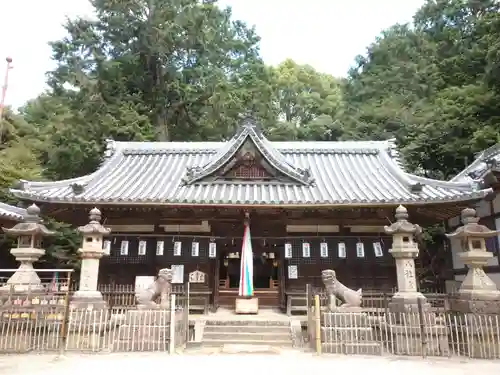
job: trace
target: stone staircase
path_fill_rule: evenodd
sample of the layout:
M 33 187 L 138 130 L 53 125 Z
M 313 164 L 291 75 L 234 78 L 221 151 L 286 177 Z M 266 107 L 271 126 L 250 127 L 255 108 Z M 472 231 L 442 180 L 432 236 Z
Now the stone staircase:
M 264 347 L 275 348 L 293 348 L 293 343 L 290 324 L 289 321 L 242 320 L 241 320 L 207 320 L 205 324 L 202 340 L 203 347 L 218 347 L 222 348 L 232 346 L 247 347 L 248 351 L 252 351 L 252 346 L 255 349 Z

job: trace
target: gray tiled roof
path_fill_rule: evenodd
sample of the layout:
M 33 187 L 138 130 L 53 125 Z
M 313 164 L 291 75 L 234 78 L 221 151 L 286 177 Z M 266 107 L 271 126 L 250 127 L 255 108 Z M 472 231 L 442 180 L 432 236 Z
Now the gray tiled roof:
M 25 214 L 26 214 L 26 210 L 22 208 L 10 205 L 3 203 L 0 202 L 0 218 L 1 218 L 14 221 L 22 221 Z
M 495 163 L 497 168 L 500 166 L 500 143 L 492 146 L 478 154 L 474 161 L 458 174 L 450 180 L 453 182 L 460 182 L 477 180 L 481 180 L 490 169 L 491 167 L 486 162 Z
M 228 142 L 109 142 L 106 161 L 95 173 L 75 179 L 52 182 L 22 182 L 22 188 L 10 190 L 18 197 L 38 201 L 104 204 L 108 203 L 181 204 L 300 205 L 389 204 L 411 204 L 481 199 L 491 190 L 479 190 L 471 182 L 455 183 L 432 180 L 405 173 L 393 156 L 393 145 L 391 141 L 365 142 L 269 142 L 256 128 L 246 125 Z M 290 182 L 215 181 L 206 183 L 202 178 L 216 170 L 234 155 L 236 144 L 241 144 L 249 138 L 272 166 L 290 177 Z

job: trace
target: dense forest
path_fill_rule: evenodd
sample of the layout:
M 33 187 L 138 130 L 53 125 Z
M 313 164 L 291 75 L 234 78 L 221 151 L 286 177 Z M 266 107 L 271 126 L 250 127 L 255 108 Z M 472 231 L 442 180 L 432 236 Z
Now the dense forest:
M 492 0 L 428 0 L 416 14 L 411 24 L 395 25 L 386 30 L 353 61 L 353 67 L 344 78 L 334 77 L 288 59 L 277 66 L 267 66 L 259 54 L 259 37 L 254 30 L 231 16 L 231 9 L 221 9 L 215 0 L 94 0 L 96 20 L 74 19 L 67 21 L 65 38 L 51 43 L 56 69 L 47 74 L 48 91 L 24 104 L 18 111 L 5 110 L 0 135 L 0 201 L 15 203 L 7 189 L 19 179 L 64 179 L 87 174 L 95 170 L 100 163 L 106 138 L 118 140 L 224 140 L 232 135 L 241 113 L 250 111 L 259 121 L 268 137 L 273 140 L 377 140 L 395 138 L 408 171 L 434 178 L 448 179 L 471 162 L 476 153 L 500 141 L 500 3 Z M 74 251 L 78 240 L 67 225 L 52 223 L 60 232 L 48 252 L 61 260 Z

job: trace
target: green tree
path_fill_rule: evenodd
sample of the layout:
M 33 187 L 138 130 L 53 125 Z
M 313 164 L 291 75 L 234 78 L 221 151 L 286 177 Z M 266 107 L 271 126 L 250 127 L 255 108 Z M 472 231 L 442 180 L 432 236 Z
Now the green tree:
M 90 172 L 97 167 L 105 138 L 112 137 L 117 140 L 218 140 L 230 136 L 240 113 L 251 110 L 267 125 L 274 121 L 268 70 L 263 64 L 258 53 L 258 38 L 254 31 L 243 23 L 232 19 L 230 9 L 220 9 L 215 1 L 173 0 L 94 0 L 94 4 L 97 20 L 75 19 L 66 23 L 67 37 L 52 44 L 53 56 L 58 66 L 49 76 L 50 94 L 37 103 L 32 103 L 25 110 L 25 117 L 43 127 L 55 128 L 46 161 L 49 175 L 55 178 L 64 178 Z M 44 106 L 68 109 L 55 115 L 55 119 L 47 119 L 39 109 Z M 57 124 L 64 120 L 64 126 L 50 124 L 54 120 Z
M 472 160 L 475 153 L 499 141 L 500 137 L 498 100 L 498 47 L 500 43 L 500 17 L 498 1 L 478 0 L 428 0 L 416 14 L 413 25 L 397 25 L 387 30 L 368 49 L 366 56 L 358 57 L 356 68 L 351 71 L 345 83 L 345 108 L 343 118 L 348 136 L 360 139 L 373 139 L 396 138 L 409 169 L 432 177 L 449 178 L 465 167 Z
M 278 118 L 278 122 L 267 129 L 269 137 L 276 140 L 313 140 L 332 139 L 338 136 L 338 131 L 335 119 L 342 106 L 342 98 L 340 82 L 332 76 L 318 72 L 309 65 L 300 65 L 289 58 L 271 70 L 271 80 L 273 95 L 274 110 Z

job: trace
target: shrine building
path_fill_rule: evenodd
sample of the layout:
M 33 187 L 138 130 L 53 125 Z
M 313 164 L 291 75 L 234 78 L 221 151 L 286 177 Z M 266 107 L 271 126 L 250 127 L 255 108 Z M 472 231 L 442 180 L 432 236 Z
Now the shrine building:
M 238 288 L 244 217 L 249 214 L 254 258 L 254 288 L 262 306 L 284 307 L 287 291 L 303 289 L 307 283 L 320 284 L 322 269 L 333 268 L 345 286 L 367 290 L 392 290 L 396 285 L 395 262 L 390 253 L 391 237 L 385 234 L 383 227 L 394 221 L 395 207 L 403 204 L 408 210 L 410 221 L 423 226 L 451 221 L 463 210 L 492 195 L 492 189 L 467 178 L 448 182 L 419 177 L 405 172 L 392 141 L 312 142 L 270 142 L 252 119 L 243 122 L 234 136 L 226 142 L 108 142 L 103 162 L 94 173 L 73 179 L 49 182 L 22 181 L 12 193 L 24 202 L 38 204 L 44 214 L 74 225 L 86 225 L 89 211 L 96 206 L 103 214 L 103 225 L 113 230 L 103 245 L 109 255 L 101 260 L 99 284 L 134 284 L 137 276 L 153 276 L 163 267 L 174 267 L 174 283 L 186 282 L 189 274 L 197 270 L 206 275 L 204 282 L 211 295 L 211 303 L 216 306 L 233 306 Z M 453 270 L 451 259 L 441 259 L 443 272 Z M 420 262 L 428 262 L 430 254 L 421 252 Z
M 472 205 L 476 210 L 477 214 L 480 218 L 480 223 L 493 230 L 500 230 L 500 144 L 496 144 L 480 153 L 470 165 L 454 177 L 450 182 L 474 182 L 479 183 L 481 188 L 493 188 L 494 194 L 488 196 L 488 198 L 477 202 Z M 493 253 L 494 257 L 490 259 L 484 269 L 488 275 L 497 285 L 500 289 L 500 267 L 499 263 L 500 247 L 500 236 L 487 241 L 487 249 Z M 455 289 L 458 284 L 463 281 L 467 272 L 467 268 L 458 256 L 461 247 L 459 241 L 453 240 L 450 242 L 452 258 L 453 270 L 453 278 L 449 279 L 455 281 L 455 287 L 450 289 Z M 460 225 L 460 217 L 456 216 L 447 221 L 448 230 L 453 230 Z

